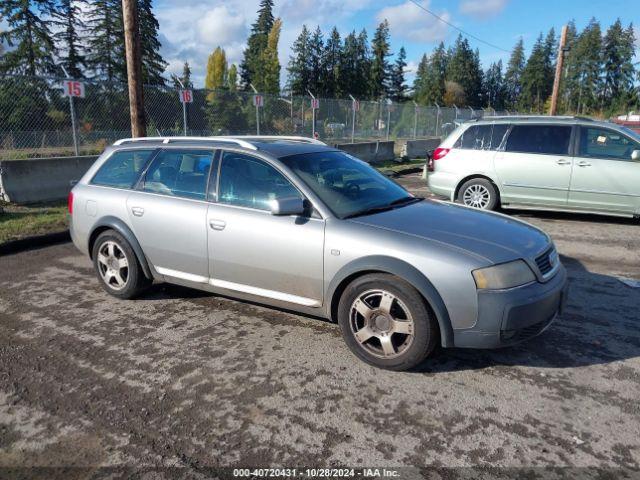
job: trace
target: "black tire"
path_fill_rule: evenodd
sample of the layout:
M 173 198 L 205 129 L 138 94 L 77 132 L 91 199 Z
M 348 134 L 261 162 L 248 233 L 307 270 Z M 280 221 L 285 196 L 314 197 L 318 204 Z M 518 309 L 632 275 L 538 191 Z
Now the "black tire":
M 380 368 L 399 371 L 410 369 L 421 363 L 432 353 L 440 338 L 437 322 L 431 310 L 419 292 L 411 285 L 397 276 L 386 274 L 368 274 L 357 278 L 346 287 L 340 299 L 338 310 L 338 321 L 346 344 L 357 357 L 367 363 Z M 385 293 L 392 297 L 390 310 L 391 318 L 403 319 L 402 312 L 407 309 L 409 315 L 403 315 L 407 319 L 412 318 L 412 335 L 392 331 L 393 328 L 385 330 L 386 322 L 382 318 L 383 328 L 378 326 L 377 319 L 382 316 L 379 308 Z M 362 342 L 356 339 L 356 332 L 361 333 L 366 325 L 378 334 Z M 367 317 L 354 311 L 357 299 L 368 307 L 372 307 L 373 313 Z M 392 354 L 390 359 L 382 349 L 382 342 L 387 336 L 397 352 Z M 379 303 L 375 306 L 377 293 L 381 292 Z M 372 299 L 367 301 L 367 296 Z
M 103 289 L 112 296 L 122 299 L 131 299 L 140 295 L 152 282 L 145 276 L 135 253 L 125 238 L 114 230 L 108 230 L 101 233 L 96 240 L 93 247 L 92 256 L 95 270 L 100 283 Z M 115 245 L 113 257 L 107 256 L 109 267 L 103 262 L 105 253 L 109 252 L 110 245 Z M 126 258 L 127 267 L 112 264 L 111 258 L 119 260 Z M 109 270 L 113 272 L 118 271 L 118 279 L 112 274 L 106 274 Z M 124 280 L 124 285 L 119 284 L 120 280 Z
M 464 183 L 458 191 L 457 202 L 471 207 L 486 210 L 494 210 L 498 207 L 499 203 L 498 193 L 494 185 L 488 180 L 484 178 L 473 178 Z M 470 202 L 473 198 L 473 193 L 477 193 L 483 197 L 481 199 L 478 195 L 476 202 Z M 467 198 L 465 198 L 465 194 L 467 194 Z M 484 195 L 486 192 L 486 198 Z

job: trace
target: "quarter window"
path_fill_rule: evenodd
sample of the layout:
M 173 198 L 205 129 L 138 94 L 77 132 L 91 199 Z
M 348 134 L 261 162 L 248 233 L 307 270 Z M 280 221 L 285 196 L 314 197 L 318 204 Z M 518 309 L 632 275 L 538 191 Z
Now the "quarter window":
M 301 197 L 299 191 L 277 170 L 263 161 L 247 155 L 231 152 L 225 152 L 222 161 L 219 184 L 218 201 L 221 203 L 264 210 L 270 210 L 270 201 L 279 198 L 296 196 Z
M 569 147 L 571 135 L 571 126 L 541 125 L 514 125 L 506 143 L 505 150 L 509 152 L 515 152 L 541 154 L 546 154 L 567 155 L 569 152 Z
M 640 150 L 640 145 L 627 137 L 616 131 L 606 129 L 581 127 L 578 156 L 583 157 L 590 157 L 630 161 L 633 150 Z
M 97 185 L 107 186 L 121 188 L 132 188 L 138 180 L 140 173 L 155 150 L 131 150 L 127 151 L 115 151 L 100 168 L 94 176 L 91 183 Z
M 184 150 L 168 149 L 162 151 L 154 160 L 146 174 L 142 190 L 149 192 L 195 199 L 206 199 L 207 180 L 213 159 L 213 151 L 203 150 Z
M 454 144 L 454 148 L 462 149 L 483 150 L 495 150 L 499 147 L 508 128 L 508 125 L 500 124 L 497 125 L 489 124 L 487 125 L 474 125 L 466 129 Z

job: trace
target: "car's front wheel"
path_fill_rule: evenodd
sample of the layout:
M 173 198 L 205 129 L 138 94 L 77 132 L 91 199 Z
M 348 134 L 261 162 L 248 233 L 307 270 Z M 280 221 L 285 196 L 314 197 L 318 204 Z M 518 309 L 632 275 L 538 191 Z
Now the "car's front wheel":
M 458 202 L 470 207 L 487 210 L 494 210 L 498 205 L 498 194 L 494 185 L 488 180 L 484 178 L 473 178 L 463 184 L 459 190 L 457 200 Z
M 107 230 L 99 235 L 94 244 L 92 255 L 95 269 L 102 286 L 109 294 L 122 299 L 130 299 L 139 295 L 151 282 L 146 278 L 134 251 L 122 235 L 112 230 Z
M 354 354 L 364 361 L 378 367 L 394 370 L 406 370 L 418 365 L 433 351 L 439 338 L 437 323 L 421 295 L 414 287 L 398 277 L 387 274 L 368 274 L 356 279 L 345 289 L 340 300 L 338 312 L 338 321 L 345 341 Z

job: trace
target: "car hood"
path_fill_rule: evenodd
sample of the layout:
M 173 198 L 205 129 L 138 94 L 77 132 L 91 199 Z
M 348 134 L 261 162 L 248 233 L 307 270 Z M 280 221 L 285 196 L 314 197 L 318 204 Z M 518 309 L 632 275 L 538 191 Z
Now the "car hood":
M 543 231 L 524 222 L 499 214 L 477 210 L 452 204 L 429 200 L 422 201 L 391 210 L 352 219 L 353 222 L 394 231 L 449 245 L 455 248 L 462 249 L 475 256 L 479 256 L 493 263 L 500 263 L 519 258 L 533 258 L 549 245 L 550 239 Z

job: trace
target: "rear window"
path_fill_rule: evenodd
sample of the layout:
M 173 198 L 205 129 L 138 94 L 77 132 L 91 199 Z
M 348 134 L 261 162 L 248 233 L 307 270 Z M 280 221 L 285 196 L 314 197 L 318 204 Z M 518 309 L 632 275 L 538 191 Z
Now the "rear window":
M 505 150 L 510 152 L 565 155 L 569 153 L 569 148 L 571 133 L 571 126 L 543 125 L 514 125 L 509 135 L 506 143 Z
M 128 151 L 120 151 L 114 152 L 100 168 L 93 178 L 91 184 L 106 186 L 121 188 L 132 188 L 139 178 L 140 174 L 154 150 L 130 150 Z
M 482 150 L 495 150 L 499 147 L 509 125 L 499 124 L 497 125 L 474 125 L 465 130 L 455 143 L 453 148 L 461 149 Z

